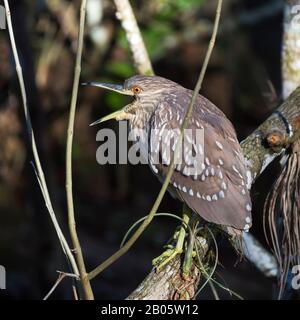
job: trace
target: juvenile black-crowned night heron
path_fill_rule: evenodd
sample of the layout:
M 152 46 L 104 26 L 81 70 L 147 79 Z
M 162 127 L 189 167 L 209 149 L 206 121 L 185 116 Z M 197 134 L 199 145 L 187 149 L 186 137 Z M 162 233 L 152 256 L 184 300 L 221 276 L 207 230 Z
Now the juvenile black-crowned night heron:
M 223 226 L 231 234 L 241 234 L 241 231 L 248 231 L 251 226 L 251 201 L 247 185 L 247 172 L 244 158 L 233 127 L 231 123 L 222 112 L 214 104 L 199 94 L 194 105 L 192 114 L 187 127 L 192 134 L 187 136 L 184 132 L 184 141 L 190 142 L 189 147 L 183 145 L 180 152 L 181 162 L 177 163 L 173 174 L 171 178 L 169 190 L 171 194 L 176 196 L 195 212 L 207 221 Z M 174 154 L 174 147 L 177 141 L 178 132 L 188 108 L 193 92 L 168 79 L 156 76 L 133 76 L 120 85 L 92 82 L 86 84 L 111 90 L 134 97 L 134 101 L 120 110 L 93 123 L 96 124 L 111 119 L 121 120 L 125 119 L 129 121 L 130 130 L 143 129 L 145 133 L 144 138 L 139 137 L 147 147 L 144 155 L 148 160 L 153 172 L 162 182 L 167 173 L 170 161 Z M 195 132 L 198 128 L 203 138 L 197 141 Z

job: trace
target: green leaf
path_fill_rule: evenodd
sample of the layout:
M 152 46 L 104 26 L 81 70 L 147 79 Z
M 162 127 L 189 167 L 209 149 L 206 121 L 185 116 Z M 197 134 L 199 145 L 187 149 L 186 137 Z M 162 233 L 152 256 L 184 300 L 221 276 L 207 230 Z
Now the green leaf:
M 122 95 L 115 92 L 107 92 L 105 95 L 104 99 L 106 104 L 108 105 L 110 109 L 114 111 L 118 110 L 122 108 L 126 105 L 128 98 L 127 99 Z
M 151 58 L 161 54 L 164 48 L 165 47 L 160 44 L 165 41 L 166 37 L 170 36 L 173 33 L 171 25 L 167 22 L 162 22 L 158 21 L 154 23 L 149 28 L 142 30 L 142 34 L 148 51 Z
M 106 66 L 106 71 L 111 74 L 112 74 L 121 78 L 128 78 L 136 73 L 132 64 L 128 62 L 116 61 L 114 61 L 109 63 Z

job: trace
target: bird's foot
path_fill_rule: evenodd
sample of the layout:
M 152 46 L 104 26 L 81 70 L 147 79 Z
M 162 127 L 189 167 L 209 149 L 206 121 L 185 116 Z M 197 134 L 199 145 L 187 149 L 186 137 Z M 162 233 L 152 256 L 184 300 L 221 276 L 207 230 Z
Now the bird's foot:
M 168 250 L 166 250 L 159 256 L 155 258 L 152 260 L 152 264 L 156 267 L 156 271 L 159 272 L 171 261 L 178 255 L 181 255 L 183 251 L 184 240 L 186 235 L 185 229 L 182 226 L 181 229 L 174 234 L 173 238 L 176 243 L 176 246 L 169 244 L 164 247 Z
M 161 255 L 151 261 L 156 268 L 156 271 L 159 272 L 171 261 L 179 255 L 181 255 L 186 247 L 188 248 L 189 254 L 190 255 L 192 255 L 192 251 L 191 253 L 189 249 L 190 246 L 186 246 L 185 243 L 187 233 L 186 230 L 187 227 L 189 222 L 190 214 L 189 210 L 186 210 L 188 211 L 183 213 L 183 223 L 179 230 L 180 231 L 175 232 L 174 237 L 173 235 L 174 242 L 176 246 L 172 245 L 168 245 L 166 246 L 167 250 L 162 253 Z M 185 272 L 189 272 L 189 268 L 184 267 Z
M 180 255 L 183 253 L 183 249 L 177 248 L 172 246 L 172 245 L 168 245 L 166 246 L 167 250 L 165 251 L 160 255 L 152 260 L 152 264 L 156 267 L 156 271 L 159 272 L 171 261 L 178 255 Z M 192 259 L 196 257 L 196 251 L 193 250 L 190 254 L 189 249 L 185 254 L 184 262 L 183 267 L 183 277 L 188 277 L 190 272 L 190 268 L 192 263 Z

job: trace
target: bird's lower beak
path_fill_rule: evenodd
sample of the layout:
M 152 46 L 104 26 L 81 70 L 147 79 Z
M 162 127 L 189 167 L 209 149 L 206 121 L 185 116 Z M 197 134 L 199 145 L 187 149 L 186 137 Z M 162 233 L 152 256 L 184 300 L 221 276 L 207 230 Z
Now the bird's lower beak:
M 89 86 L 93 86 L 106 89 L 108 90 L 117 92 L 124 95 L 129 95 L 133 96 L 134 95 L 132 91 L 130 90 L 126 90 L 123 85 L 117 84 L 104 83 L 96 82 L 88 82 L 86 83 L 82 83 L 82 85 Z M 122 109 L 112 113 L 96 121 L 89 125 L 91 126 L 113 119 L 120 120 L 125 119 L 127 118 L 127 114 L 125 110 L 127 106 Z
M 127 114 L 123 107 L 123 109 L 116 111 L 90 124 L 90 126 L 93 126 L 100 123 L 113 119 L 119 120 L 126 119 Z

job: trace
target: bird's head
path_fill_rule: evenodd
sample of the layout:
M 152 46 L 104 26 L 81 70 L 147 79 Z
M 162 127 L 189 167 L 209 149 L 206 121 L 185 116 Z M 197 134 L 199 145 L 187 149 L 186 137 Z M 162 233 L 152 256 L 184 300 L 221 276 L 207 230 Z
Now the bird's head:
M 175 87 L 181 87 L 173 81 L 161 77 L 155 76 L 145 76 L 137 75 L 128 79 L 122 84 L 116 84 L 96 82 L 91 82 L 83 83 L 83 85 L 99 87 L 125 95 L 128 95 L 134 97 L 134 101 L 123 108 L 104 117 L 90 124 L 93 125 L 112 119 L 121 120 L 126 119 L 130 119 L 130 117 L 135 115 L 137 111 L 142 109 L 147 110 L 154 110 L 157 103 L 161 98 L 161 96 L 169 93 Z

